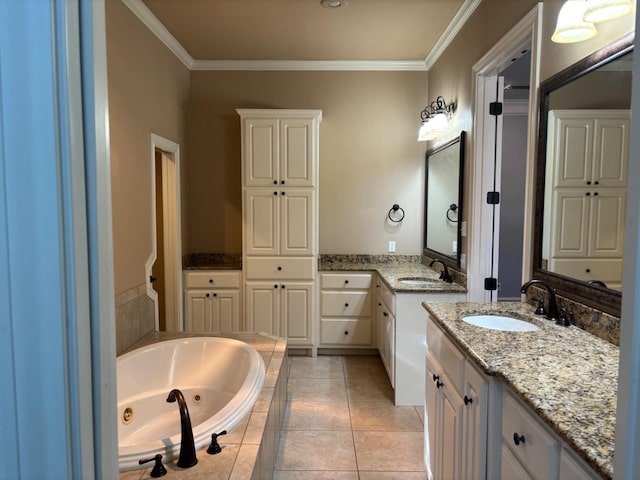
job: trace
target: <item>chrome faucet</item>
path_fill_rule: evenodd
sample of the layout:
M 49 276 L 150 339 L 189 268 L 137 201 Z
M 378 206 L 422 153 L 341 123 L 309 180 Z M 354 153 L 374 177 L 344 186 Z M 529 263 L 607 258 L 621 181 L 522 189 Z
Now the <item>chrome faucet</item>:
M 556 298 L 556 289 L 552 288 L 548 284 L 541 280 L 534 279 L 525 283 L 521 288 L 521 293 L 525 294 L 528 289 L 531 285 L 538 285 L 545 288 L 549 294 L 548 305 L 547 311 L 546 318 L 550 320 L 557 320 L 558 316 L 558 310 Z
M 192 427 L 188 408 L 182 392 L 178 389 L 172 389 L 166 401 L 169 403 L 177 402 L 180 410 L 181 432 L 181 443 L 179 457 L 177 465 L 182 468 L 190 468 L 198 463 L 196 456 L 195 446 Z
M 434 264 L 439 263 L 443 266 L 443 270 L 438 278 L 446 282 L 451 283 L 453 282 L 453 279 L 450 274 L 446 265 L 442 260 L 438 259 L 435 259 L 430 262 L 429 267 L 433 267 Z

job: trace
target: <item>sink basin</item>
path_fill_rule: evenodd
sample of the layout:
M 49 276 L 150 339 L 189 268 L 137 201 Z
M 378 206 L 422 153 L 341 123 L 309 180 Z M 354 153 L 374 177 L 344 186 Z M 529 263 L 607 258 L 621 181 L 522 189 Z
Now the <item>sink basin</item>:
M 487 329 L 504 331 L 519 332 L 526 332 L 539 330 L 539 327 L 526 321 L 510 317 L 495 315 L 472 315 L 470 316 L 461 317 L 463 321 L 472 325 Z
M 438 282 L 437 280 L 432 279 L 410 278 L 401 278 L 397 280 L 401 283 L 404 283 L 405 285 L 416 286 L 423 286 L 425 287 L 431 285 Z

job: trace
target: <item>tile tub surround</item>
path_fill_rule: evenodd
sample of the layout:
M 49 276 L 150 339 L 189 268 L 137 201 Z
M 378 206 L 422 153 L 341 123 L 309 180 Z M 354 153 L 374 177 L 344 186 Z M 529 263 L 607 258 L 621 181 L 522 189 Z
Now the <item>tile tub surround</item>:
M 466 288 L 456 283 L 449 283 L 439 280 L 440 272 L 422 264 L 422 256 L 360 255 L 324 255 L 320 255 L 318 268 L 322 271 L 375 271 L 381 276 L 390 289 L 397 293 L 411 292 L 434 293 L 466 293 Z M 425 278 L 435 281 L 427 287 L 422 286 L 408 285 L 398 281 L 399 278 Z
M 138 286 L 115 295 L 116 339 L 116 353 L 119 355 L 136 343 L 148 333 L 154 330 L 155 326 L 155 306 L 152 299 L 147 294 L 147 287 L 145 283 Z
M 282 422 L 287 395 L 287 375 L 289 368 L 286 340 L 265 334 L 243 333 L 208 334 L 164 332 L 152 332 L 133 345 L 130 350 L 165 340 L 201 336 L 218 336 L 240 340 L 254 347 L 262 355 L 266 368 L 265 380 L 262 391 L 251 412 L 244 420 L 225 436 L 220 437 L 219 442 L 223 451 L 215 456 L 206 453 L 207 446 L 197 452 L 198 464 L 188 469 L 179 468 L 173 463 L 165 465 L 169 474 L 162 478 L 184 480 L 205 478 L 219 480 L 257 480 L 272 478 L 274 464 L 278 449 Z M 120 473 L 119 480 L 149 480 L 153 461 L 147 469 Z
M 423 306 L 456 343 L 486 374 L 500 378 L 516 394 L 577 453 L 604 478 L 612 478 L 613 470 L 619 348 L 576 327 L 563 327 L 534 314 L 534 307 L 524 303 L 466 303 L 424 302 Z M 462 321 L 461 317 L 469 314 L 505 314 L 530 321 L 540 327 L 538 331 L 522 333 L 495 331 L 472 326 Z

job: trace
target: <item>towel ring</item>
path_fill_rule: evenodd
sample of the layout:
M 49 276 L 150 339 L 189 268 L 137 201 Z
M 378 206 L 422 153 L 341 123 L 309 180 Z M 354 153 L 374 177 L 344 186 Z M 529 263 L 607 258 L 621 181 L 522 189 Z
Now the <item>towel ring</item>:
M 405 215 L 405 211 L 398 204 L 394 204 L 388 213 L 388 217 L 392 222 L 397 223 L 401 222 L 404 219 Z M 394 213 L 398 211 L 399 210 L 401 211 L 401 215 L 399 219 L 395 219 L 392 217 L 392 213 Z
M 446 213 L 446 216 L 449 221 L 454 223 L 458 223 L 459 220 L 457 219 L 451 219 L 449 215 L 449 211 L 456 212 L 458 208 L 458 206 L 454 203 L 450 205 L 449 208 Z

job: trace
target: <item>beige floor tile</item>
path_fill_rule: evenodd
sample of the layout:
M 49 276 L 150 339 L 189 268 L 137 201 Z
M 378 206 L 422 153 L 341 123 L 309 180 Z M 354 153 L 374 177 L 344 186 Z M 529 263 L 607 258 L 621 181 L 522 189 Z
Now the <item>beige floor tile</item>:
M 423 437 L 422 432 L 397 432 L 387 435 L 382 435 L 378 432 L 373 431 L 354 431 L 353 433 L 359 470 L 366 471 L 401 472 L 416 472 L 424 470 Z
M 345 374 L 347 378 L 383 377 L 386 378 L 387 374 L 380 357 L 376 356 L 362 355 L 364 356 L 348 356 L 344 357 L 344 366 Z
M 324 378 L 344 378 L 343 357 L 323 356 L 314 358 L 308 357 L 292 357 L 289 378 L 307 379 Z
M 282 428 L 286 430 L 351 430 L 351 425 L 349 411 L 349 407 L 347 402 L 314 402 L 298 401 L 294 400 L 287 404 Z
M 290 401 L 298 400 L 303 401 L 333 401 L 342 402 L 347 401 L 345 382 L 341 379 L 289 379 L 288 384 L 288 390 Z
M 419 417 L 422 424 L 424 425 L 424 406 L 415 406 L 416 411 Z
M 358 480 L 358 472 L 352 471 L 348 472 L 332 471 L 279 471 L 275 470 L 273 480 Z
M 362 480 L 427 480 L 426 472 L 379 472 L 363 471 L 359 471 L 359 479 Z
M 380 401 L 385 400 L 393 402 L 394 397 L 394 393 L 389 381 L 386 377 L 373 377 L 351 378 L 347 378 L 346 382 L 348 398 L 350 402 L 357 401 Z
M 417 413 L 414 407 L 396 407 L 392 403 L 384 401 L 364 402 L 354 401 L 350 403 L 350 409 L 352 425 L 353 430 L 359 430 L 397 432 L 422 432 L 423 426 Z
M 276 470 L 307 470 L 312 471 L 319 470 L 356 471 L 356 463 L 352 433 L 348 431 L 283 431 L 281 438 L 280 447 L 276 464 Z

